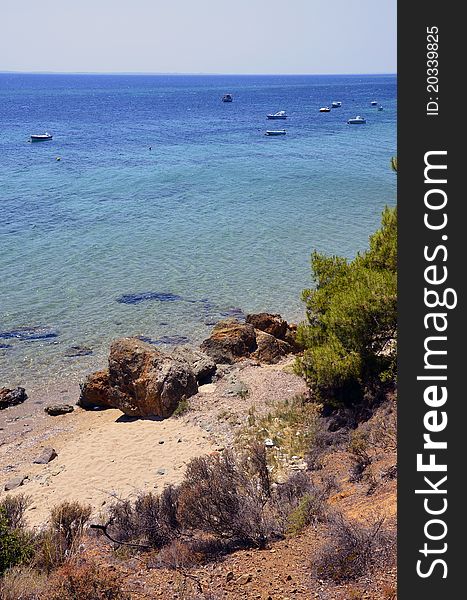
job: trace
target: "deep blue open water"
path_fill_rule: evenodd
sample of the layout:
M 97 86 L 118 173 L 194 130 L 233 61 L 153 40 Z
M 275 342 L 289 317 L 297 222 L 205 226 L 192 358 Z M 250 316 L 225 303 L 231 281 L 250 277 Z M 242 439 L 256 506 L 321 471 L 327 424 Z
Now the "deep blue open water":
M 369 234 L 377 228 L 383 206 L 395 204 L 396 182 L 388 163 L 396 151 L 396 76 L 179 76 L 35 75 L 0 74 L 0 386 L 76 377 L 104 362 L 111 339 L 126 335 L 143 335 L 160 344 L 202 341 L 216 320 L 241 308 L 244 312 L 270 310 L 295 320 L 303 318 L 300 291 L 309 284 L 309 254 L 314 249 L 351 256 L 366 246 Z M 27 137 L 48 130 L 54 134 L 53 142 L 30 144 Z M 94 351 L 90 356 L 66 357 L 71 346 L 86 346 Z M 266 121 L 267 112 L 288 110 L 287 122 Z M 358 114 L 368 118 L 365 126 L 348 126 L 345 120 Z M 265 137 L 266 128 L 287 128 L 287 137 Z M 319 114 L 319 107 L 340 99 L 343 108 Z M 232 104 L 221 103 L 221 96 L 228 91 L 235 96 Z M 375 99 L 385 107 L 380 113 L 369 105 Z

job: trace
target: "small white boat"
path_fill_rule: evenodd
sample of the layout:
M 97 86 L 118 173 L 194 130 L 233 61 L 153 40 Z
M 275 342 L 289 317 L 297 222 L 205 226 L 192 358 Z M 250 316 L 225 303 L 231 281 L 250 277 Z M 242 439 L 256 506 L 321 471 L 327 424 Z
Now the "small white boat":
M 279 136 L 286 135 L 286 130 L 267 130 L 265 133 L 265 135 L 270 136 Z
M 338 101 L 333 101 L 331 105 L 332 108 L 338 108 L 342 106 L 342 102 Z
M 360 116 L 355 116 L 357 117 L 348 119 L 347 123 L 350 124 L 364 124 L 366 123 L 366 119 Z
M 331 112 L 331 109 L 328 107 L 322 107 L 318 110 L 321 112 Z
M 223 95 L 222 100 L 224 102 L 233 102 L 233 98 L 232 94 L 228 93 Z
M 283 120 L 287 118 L 287 116 L 286 111 L 281 110 L 273 114 L 267 114 L 267 119 L 274 120 Z
M 52 140 L 53 138 L 52 134 L 51 134 L 47 132 L 43 134 L 35 134 L 30 136 L 30 141 L 33 142 L 45 141 Z
M 377 106 L 378 104 L 378 102 L 376 101 L 371 101 L 371 106 Z
M 378 106 L 378 111 L 383 111 L 383 106 L 381 105 Z

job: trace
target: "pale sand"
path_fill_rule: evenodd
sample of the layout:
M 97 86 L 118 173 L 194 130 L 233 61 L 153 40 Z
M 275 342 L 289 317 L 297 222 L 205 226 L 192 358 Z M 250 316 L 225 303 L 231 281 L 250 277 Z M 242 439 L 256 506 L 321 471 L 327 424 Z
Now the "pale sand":
M 180 482 L 183 477 L 185 464 L 193 457 L 213 451 L 213 447 L 205 431 L 174 418 L 163 421 L 147 420 L 127 420 L 118 409 L 96 412 L 79 412 L 75 431 L 62 433 L 48 439 L 43 447 L 52 446 L 59 456 L 47 465 L 30 464 L 23 467 L 21 474 L 29 476 L 29 480 L 10 494 L 24 493 L 32 497 L 33 503 L 27 513 L 27 521 L 31 526 L 42 524 L 47 520 L 51 507 L 65 500 L 82 502 L 91 505 L 95 514 L 115 498 L 132 498 L 142 491 L 161 491 L 166 484 Z M 34 455 L 40 454 L 40 447 L 36 447 Z M 58 418 L 67 419 L 66 415 Z M 163 470 L 163 474 L 157 472 Z

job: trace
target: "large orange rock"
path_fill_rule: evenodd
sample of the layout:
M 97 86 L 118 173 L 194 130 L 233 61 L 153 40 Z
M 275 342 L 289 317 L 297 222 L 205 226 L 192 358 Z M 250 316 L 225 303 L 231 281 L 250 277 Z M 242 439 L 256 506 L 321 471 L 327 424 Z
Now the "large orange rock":
M 200 347 L 202 351 L 212 358 L 216 363 L 220 364 L 225 363 L 230 364 L 234 363 L 243 358 L 249 357 L 257 348 L 255 330 L 252 324 L 246 323 L 241 323 L 234 319 L 227 319 L 216 324 L 211 333 L 210 337 L 203 341 Z
M 111 407 L 110 400 L 110 388 L 108 372 L 107 370 L 95 372 L 88 376 L 85 382 L 81 386 L 81 392 L 78 404 L 85 409 L 91 409 L 97 407 Z
M 280 359 L 293 351 L 293 349 L 290 344 L 269 334 L 259 330 L 256 330 L 257 349 L 251 356 L 261 362 L 271 364 L 277 363 Z
M 83 385 L 79 404 L 85 408 L 94 405 L 117 408 L 127 415 L 142 417 L 168 417 L 174 412 L 180 401 L 197 393 L 198 388 L 195 375 L 187 362 L 178 360 L 158 350 L 152 346 L 136 338 L 123 338 L 112 343 L 110 351 L 108 370 L 91 375 Z
M 249 314 L 246 318 L 246 322 L 252 324 L 254 328 L 271 335 L 279 339 L 284 340 L 288 327 L 287 321 L 284 320 L 279 314 L 263 313 L 259 313 L 255 314 Z

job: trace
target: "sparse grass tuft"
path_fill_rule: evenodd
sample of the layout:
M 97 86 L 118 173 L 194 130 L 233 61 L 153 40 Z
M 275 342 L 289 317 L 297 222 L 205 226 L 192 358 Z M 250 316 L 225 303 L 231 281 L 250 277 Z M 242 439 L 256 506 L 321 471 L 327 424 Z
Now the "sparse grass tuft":
M 274 404 L 271 411 L 265 415 L 257 415 L 254 409 L 250 409 L 248 417 L 248 426 L 242 429 L 237 438 L 237 442 L 240 447 L 244 447 L 256 443 L 264 444 L 265 440 L 269 438 L 274 442 L 274 448 L 268 450 L 268 463 L 278 472 L 283 471 L 293 455 L 303 458 L 311 445 L 317 430 L 319 415 L 319 408 L 317 404 L 308 402 L 303 396 L 295 396 L 294 398 Z
M 177 406 L 172 415 L 174 417 L 179 417 L 185 414 L 189 411 L 190 407 L 190 404 L 187 398 L 182 398 L 179 402 Z
M 28 566 L 23 566 L 10 569 L 4 574 L 0 584 L 0 597 L 3 600 L 38 600 L 43 598 L 48 586 L 47 576 Z

